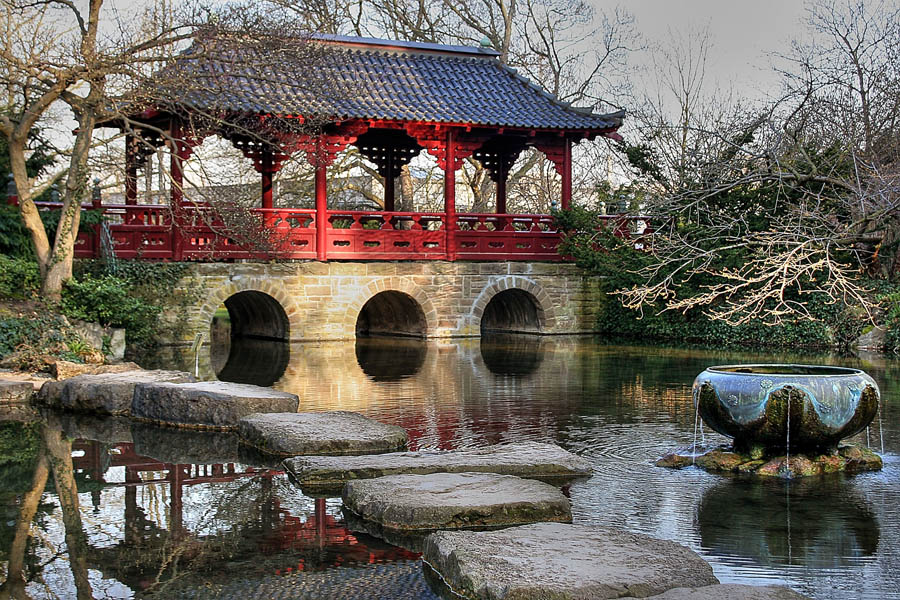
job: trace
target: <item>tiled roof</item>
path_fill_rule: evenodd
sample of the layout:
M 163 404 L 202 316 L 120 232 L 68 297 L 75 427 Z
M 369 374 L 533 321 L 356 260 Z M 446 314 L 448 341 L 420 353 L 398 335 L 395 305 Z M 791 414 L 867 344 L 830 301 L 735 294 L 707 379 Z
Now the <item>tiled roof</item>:
M 397 120 L 411 122 L 446 123 L 517 128 L 593 131 L 615 128 L 621 124 L 624 112 L 601 115 L 566 105 L 498 61 L 496 52 L 489 49 L 333 36 L 316 36 L 310 46 L 318 48 L 307 60 L 290 59 L 274 45 L 228 43 L 226 51 L 209 44 L 207 52 L 187 51 L 174 68 L 183 74 L 187 71 L 186 85 L 175 86 L 174 101 L 192 108 L 333 119 Z

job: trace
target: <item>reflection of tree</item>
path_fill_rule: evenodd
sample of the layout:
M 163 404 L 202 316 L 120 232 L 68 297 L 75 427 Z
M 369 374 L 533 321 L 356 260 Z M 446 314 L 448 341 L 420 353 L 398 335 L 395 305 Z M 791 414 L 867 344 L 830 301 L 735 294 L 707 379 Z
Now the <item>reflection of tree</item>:
M 43 426 L 42 437 L 49 460 L 50 467 L 53 473 L 56 491 L 62 512 L 69 563 L 74 578 L 78 600 L 93 598 L 87 571 L 87 544 L 80 514 L 77 487 L 72 460 L 72 442 L 60 431 Z
M 20 512 L 16 521 L 15 534 L 10 548 L 9 555 L 6 580 L 0 588 L 0 599 L 15 599 L 28 597 L 24 589 L 27 582 L 25 573 L 26 551 L 29 542 L 32 522 L 35 516 L 48 478 L 49 466 L 45 450 L 41 448 L 36 462 L 31 488 L 23 495 Z

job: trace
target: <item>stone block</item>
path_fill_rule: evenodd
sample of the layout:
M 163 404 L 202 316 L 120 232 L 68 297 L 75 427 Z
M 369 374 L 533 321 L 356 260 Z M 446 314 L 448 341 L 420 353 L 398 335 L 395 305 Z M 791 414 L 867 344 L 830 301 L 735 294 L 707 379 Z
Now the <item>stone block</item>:
M 719 584 L 707 586 L 688 588 L 676 588 L 650 598 L 661 600 L 720 600 L 726 598 L 730 600 L 810 600 L 808 597 L 783 586 L 757 586 L 737 584 Z
M 366 480 L 349 481 L 344 487 L 342 495 L 345 508 L 361 519 L 394 531 L 418 531 L 519 525 L 541 521 L 571 522 L 571 512 L 568 499 L 555 487 L 545 483 L 511 476 L 488 473 L 436 473 L 427 475 L 395 475 Z
M 424 541 L 423 561 L 438 573 L 451 589 L 462 597 L 489 600 L 536 600 L 550 598 L 565 600 L 653 596 L 675 588 L 719 584 L 710 565 L 694 552 L 676 543 L 616 529 L 557 523 L 538 523 L 499 531 L 475 532 L 441 531 L 428 536 Z
M 129 414 L 136 384 L 159 382 L 185 383 L 195 381 L 194 377 L 188 373 L 180 371 L 146 370 L 134 370 L 132 371 L 80 375 L 61 381 L 44 383 L 39 394 L 39 401 L 48 406 L 65 410 L 103 414 Z
M 592 468 L 588 461 L 553 444 L 533 442 L 521 442 L 468 450 L 400 452 L 367 456 L 305 456 L 285 460 L 285 467 L 295 480 L 305 489 L 310 488 L 318 492 L 339 489 L 347 480 L 368 479 L 399 474 L 416 474 L 476 472 L 503 474 L 538 480 L 558 482 L 591 475 Z
M 214 381 L 183 384 L 159 383 L 142 384 L 136 387 L 132 404 L 132 416 L 143 420 L 180 427 L 220 429 L 224 430 L 235 429 L 242 418 L 255 413 L 284 412 L 296 412 L 299 405 L 299 399 L 296 395 L 258 386 Z
M 408 439 L 406 431 L 400 427 L 384 424 L 357 413 L 344 411 L 314 413 L 283 413 L 253 414 L 241 419 L 238 424 L 238 433 L 243 442 L 253 446 L 264 452 L 285 456 L 314 455 L 369 454 L 395 451 L 406 446 Z
M 27 381 L 4 380 L 0 380 L 0 404 L 19 403 L 26 403 L 30 401 L 34 393 L 34 387 L 32 383 Z

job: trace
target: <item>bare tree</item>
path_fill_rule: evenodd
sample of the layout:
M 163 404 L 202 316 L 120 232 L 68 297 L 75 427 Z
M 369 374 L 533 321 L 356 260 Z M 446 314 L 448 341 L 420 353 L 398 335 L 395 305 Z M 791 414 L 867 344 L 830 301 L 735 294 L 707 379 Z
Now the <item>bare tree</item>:
M 808 20 L 810 42 L 796 45 L 781 67 L 785 84 L 782 96 L 755 109 L 730 100 L 727 95 L 702 97 L 697 88 L 708 47 L 701 43 L 672 62 L 676 68 L 662 71 L 669 90 L 680 100 L 672 113 L 658 101 L 643 122 L 642 141 L 627 148 L 627 156 L 649 193 L 648 209 L 668 218 L 670 229 L 655 242 L 653 260 L 639 272 L 641 283 L 620 293 L 625 305 L 638 309 L 652 306 L 675 311 L 702 309 L 711 317 L 735 324 L 758 320 L 770 323 L 813 317 L 810 300 L 859 306 L 871 314 L 874 304 L 865 276 L 896 274 L 900 170 L 898 166 L 898 68 L 892 58 L 900 41 L 897 7 L 885 4 L 842 3 L 823 0 L 811 5 Z

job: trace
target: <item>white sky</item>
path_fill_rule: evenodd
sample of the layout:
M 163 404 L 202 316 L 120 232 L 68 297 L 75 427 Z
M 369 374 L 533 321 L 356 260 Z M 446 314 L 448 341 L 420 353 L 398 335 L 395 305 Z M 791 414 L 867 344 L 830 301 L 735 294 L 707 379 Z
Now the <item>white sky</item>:
M 805 2 L 800 0 L 632 0 L 621 2 L 606 0 L 586 0 L 598 9 L 611 12 L 617 4 L 635 16 L 635 28 L 648 42 L 663 41 L 669 37 L 669 31 L 686 33 L 709 26 L 712 43 L 707 72 L 720 85 L 746 91 L 755 96 L 776 84 L 779 78 L 772 72 L 769 54 L 788 51 L 792 40 L 803 33 L 803 20 L 805 16 Z

